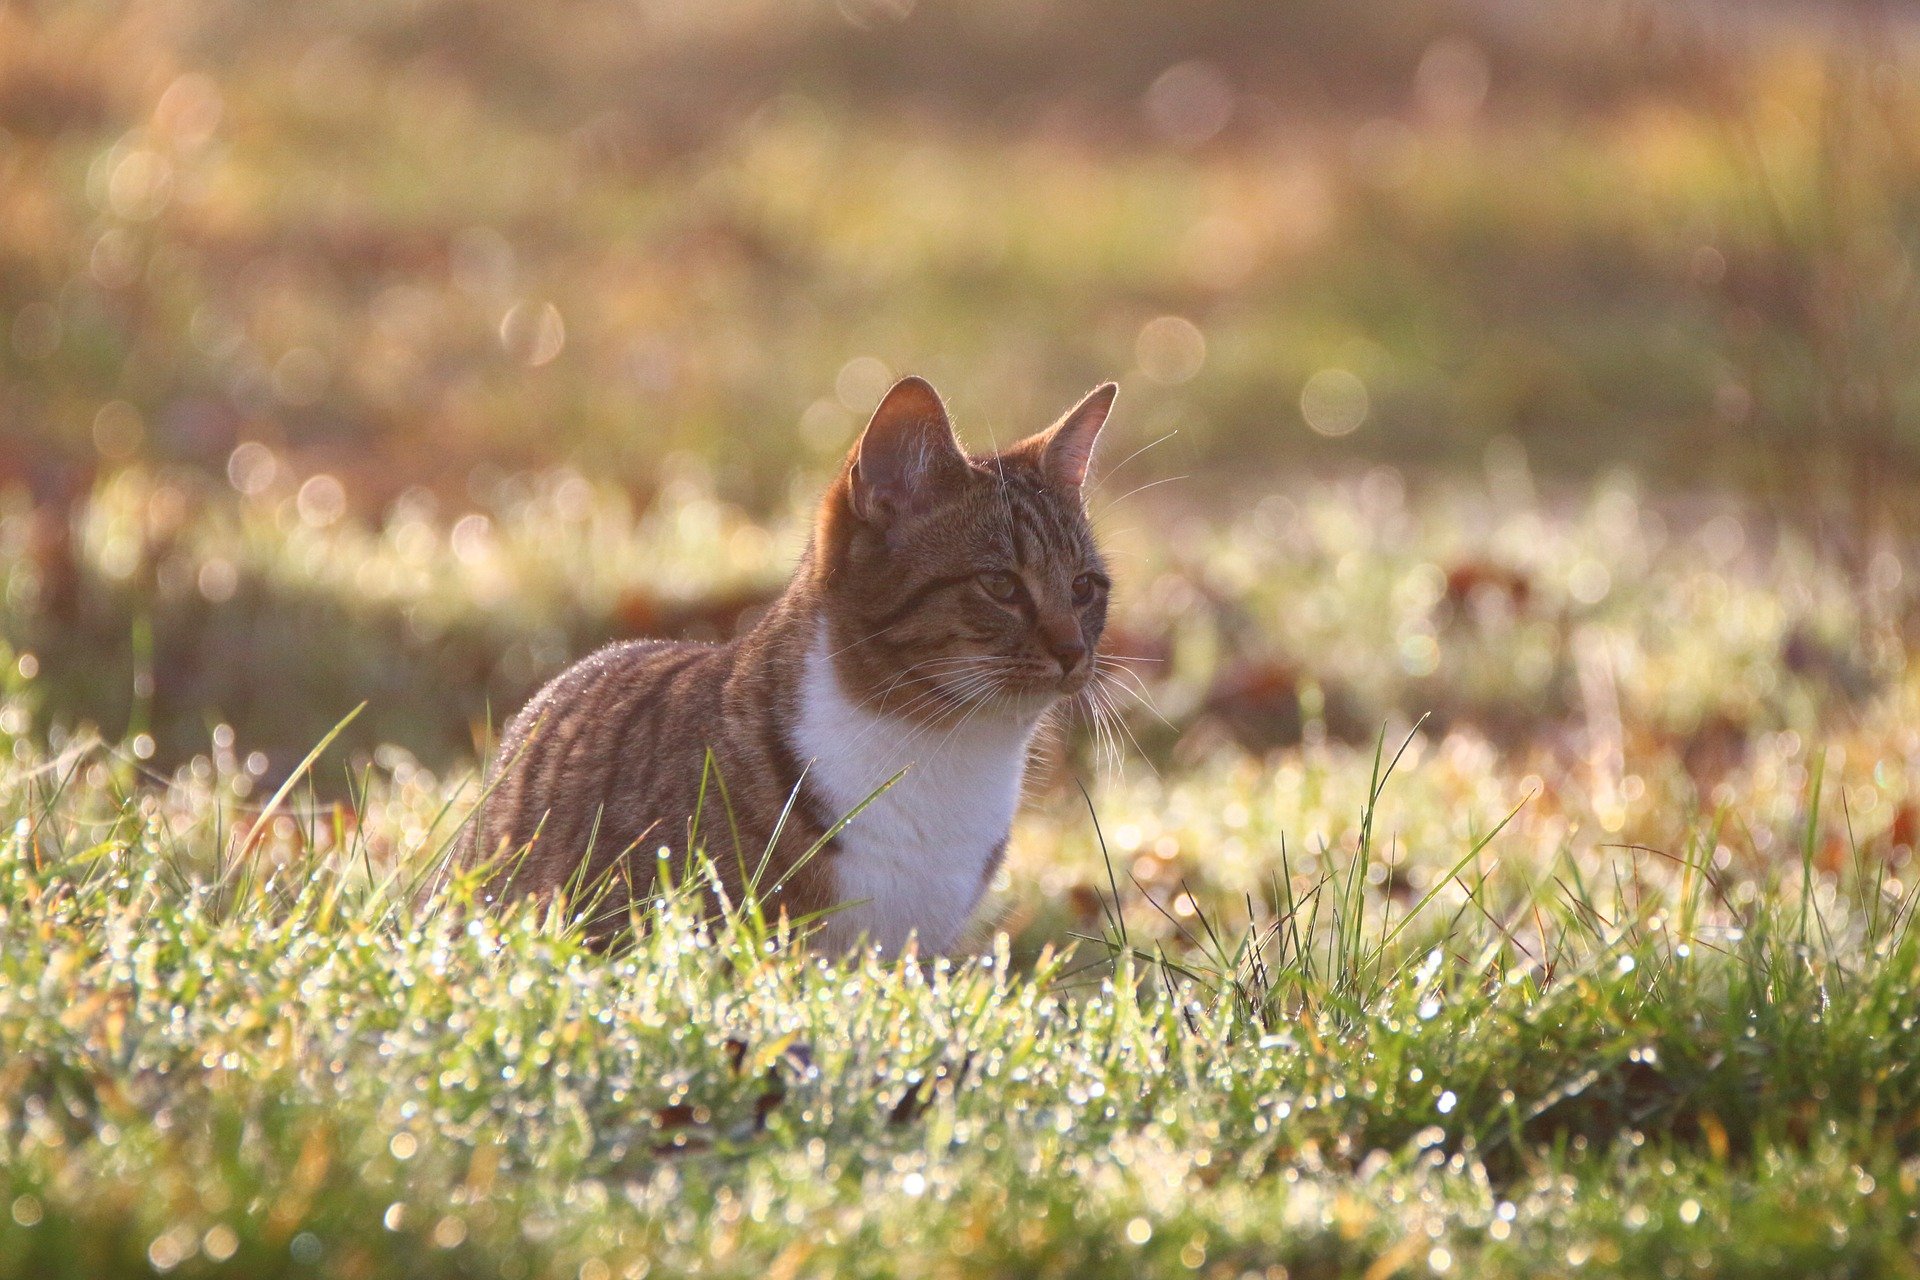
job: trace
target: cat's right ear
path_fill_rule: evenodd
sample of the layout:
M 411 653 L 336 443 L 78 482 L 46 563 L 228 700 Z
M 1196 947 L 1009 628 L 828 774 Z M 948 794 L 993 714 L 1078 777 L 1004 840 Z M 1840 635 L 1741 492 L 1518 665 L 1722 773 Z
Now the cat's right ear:
M 966 464 L 942 403 L 931 385 L 917 376 L 900 379 L 884 396 L 852 452 L 849 499 L 854 514 L 864 522 L 884 529 L 900 515 L 926 503 L 939 483 Z

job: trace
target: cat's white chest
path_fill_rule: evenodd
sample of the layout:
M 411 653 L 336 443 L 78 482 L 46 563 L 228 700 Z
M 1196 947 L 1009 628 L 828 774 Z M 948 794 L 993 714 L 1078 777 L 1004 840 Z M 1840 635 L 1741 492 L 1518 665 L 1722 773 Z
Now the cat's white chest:
M 848 947 L 864 937 L 892 955 L 916 934 L 922 952 L 940 952 L 953 947 L 981 897 L 992 860 L 1007 838 L 1018 802 L 1034 722 L 976 716 L 954 729 L 930 728 L 865 710 L 842 692 L 824 631 L 808 655 L 792 737 L 795 751 L 807 768 L 807 783 L 824 803 L 821 817 L 833 821 L 853 811 L 898 773 L 900 779 L 872 800 L 838 835 L 833 863 L 839 907 L 822 925 L 823 941 L 832 948 Z

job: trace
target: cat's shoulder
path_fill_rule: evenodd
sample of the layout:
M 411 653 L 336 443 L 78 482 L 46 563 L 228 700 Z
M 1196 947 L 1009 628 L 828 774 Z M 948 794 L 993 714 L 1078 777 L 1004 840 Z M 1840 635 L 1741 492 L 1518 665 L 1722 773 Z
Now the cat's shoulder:
M 646 665 L 677 656 L 714 652 L 720 647 L 708 642 L 652 638 L 614 640 L 587 654 L 574 664 L 575 668 L 597 669 L 612 665 Z
M 604 674 L 624 674 L 639 678 L 654 673 L 712 661 L 724 657 L 730 646 L 700 641 L 653 639 L 632 639 L 609 643 L 581 658 L 561 676 L 583 681 Z
M 590 692 L 603 691 L 614 681 L 621 683 L 646 682 L 694 665 L 708 663 L 723 656 L 727 647 L 703 642 L 651 639 L 614 641 L 584 656 L 552 678 L 527 707 L 531 712 L 540 704 L 566 703 Z

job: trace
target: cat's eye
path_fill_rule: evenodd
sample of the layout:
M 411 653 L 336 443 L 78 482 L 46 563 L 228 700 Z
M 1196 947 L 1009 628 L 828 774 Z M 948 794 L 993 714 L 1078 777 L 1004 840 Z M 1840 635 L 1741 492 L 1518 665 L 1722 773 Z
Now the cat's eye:
M 1011 573 L 1000 571 L 991 571 L 978 575 L 977 580 L 982 588 L 991 598 L 1004 603 L 1015 603 L 1021 598 L 1024 588 L 1019 578 Z
M 1084 573 L 1075 578 L 1072 584 L 1072 598 L 1076 606 L 1083 606 L 1091 602 L 1100 588 L 1105 585 L 1104 580 L 1098 574 Z

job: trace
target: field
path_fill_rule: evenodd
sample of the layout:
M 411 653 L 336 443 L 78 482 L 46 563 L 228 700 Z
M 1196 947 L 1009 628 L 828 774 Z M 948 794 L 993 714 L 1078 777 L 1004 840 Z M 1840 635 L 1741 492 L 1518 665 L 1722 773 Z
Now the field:
M 1694 20 L 1672 6 L 1345 5 L 914 3 L 645 5 L 108 3 L 0 4 L 0 1277 L 1224 1276 L 1920 1276 L 1920 544 L 1913 538 L 1920 118 L 1907 29 L 1820 5 Z M 976 447 L 1037 427 L 1101 377 L 1124 387 L 1090 506 L 1115 564 L 1114 681 L 1050 737 L 973 949 L 900 963 L 817 955 L 746 902 L 703 924 L 701 868 L 679 868 L 628 949 L 594 952 L 562 916 L 469 911 L 473 884 L 428 885 L 473 803 L 493 727 L 567 660 L 619 636 L 729 636 L 782 585 L 820 484 L 892 374 L 932 375 Z

